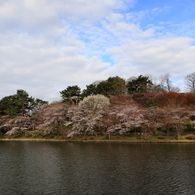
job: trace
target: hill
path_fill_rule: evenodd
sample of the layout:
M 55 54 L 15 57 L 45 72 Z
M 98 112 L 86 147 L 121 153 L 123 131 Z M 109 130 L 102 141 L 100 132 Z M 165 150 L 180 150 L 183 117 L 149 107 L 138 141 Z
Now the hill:
M 82 105 L 74 105 L 67 103 L 59 102 L 55 102 L 38 109 L 32 116 L 17 116 L 15 117 L 7 115 L 0 117 L 0 132 L 2 137 L 7 138 L 15 138 L 19 137 L 32 138 L 72 138 L 75 136 L 98 136 L 107 135 L 107 137 L 114 136 L 140 137 L 145 138 L 152 136 L 172 136 L 176 136 L 178 140 L 182 135 L 187 135 L 190 139 L 194 139 L 195 128 L 195 114 L 194 110 L 195 106 L 194 102 L 195 98 L 194 94 L 184 94 L 159 92 L 160 93 L 151 93 L 128 95 L 119 95 L 109 98 L 109 104 L 108 104 L 100 109 L 97 105 L 101 104 L 92 100 L 94 105 L 99 109 L 94 110 L 88 104 Z M 89 96 L 95 98 L 97 96 Z

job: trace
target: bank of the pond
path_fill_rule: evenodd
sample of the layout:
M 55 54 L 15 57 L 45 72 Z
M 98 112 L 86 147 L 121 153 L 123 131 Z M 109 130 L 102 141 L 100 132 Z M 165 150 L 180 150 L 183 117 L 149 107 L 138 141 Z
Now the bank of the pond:
M 143 139 L 137 140 L 137 138 L 136 137 L 132 137 L 128 139 L 128 137 L 116 138 L 107 139 L 104 137 L 75 137 L 71 139 L 57 138 L 46 138 L 48 139 L 42 138 L 1 138 L 0 141 L 24 141 L 43 142 L 117 142 L 136 143 L 195 143 L 195 140 L 191 140 L 182 138 L 183 139 L 178 140 L 174 139 L 168 139 L 160 140 L 156 137 L 149 138 L 147 139 Z

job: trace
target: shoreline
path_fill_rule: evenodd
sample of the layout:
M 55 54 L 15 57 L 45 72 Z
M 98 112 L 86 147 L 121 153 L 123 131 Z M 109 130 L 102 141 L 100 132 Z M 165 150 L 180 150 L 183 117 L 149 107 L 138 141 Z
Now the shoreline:
M 7 139 L 7 138 L 5 139 L 0 139 L 0 141 L 22 141 L 39 142 L 95 142 L 93 143 L 98 142 L 103 142 L 101 143 L 105 142 L 109 143 L 113 142 L 114 144 L 114 142 L 119 143 L 195 143 L 195 140 L 178 140 L 162 141 L 142 141 L 120 140 L 81 140 L 83 139 L 79 140 L 75 140 L 59 139 L 30 139 L 20 138 L 22 139 L 18 138 L 13 138 Z

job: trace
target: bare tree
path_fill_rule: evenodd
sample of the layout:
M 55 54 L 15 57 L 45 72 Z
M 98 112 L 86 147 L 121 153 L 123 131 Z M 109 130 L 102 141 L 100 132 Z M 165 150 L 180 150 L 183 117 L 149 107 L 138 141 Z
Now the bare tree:
M 162 88 L 165 89 L 165 90 L 170 92 L 171 91 L 171 87 L 172 83 L 170 79 L 170 75 L 171 74 L 167 73 L 166 74 L 161 76 L 160 79 L 160 83 Z
M 184 78 L 185 83 L 187 87 L 188 91 L 195 93 L 195 72 L 193 73 L 192 73 L 188 75 Z
M 165 90 L 165 91 L 172 92 L 178 92 L 181 90 L 179 88 L 172 85 L 172 81 L 170 79 L 170 75 L 171 74 L 167 73 L 166 74 L 161 76 L 160 79 L 160 84 L 161 88 Z

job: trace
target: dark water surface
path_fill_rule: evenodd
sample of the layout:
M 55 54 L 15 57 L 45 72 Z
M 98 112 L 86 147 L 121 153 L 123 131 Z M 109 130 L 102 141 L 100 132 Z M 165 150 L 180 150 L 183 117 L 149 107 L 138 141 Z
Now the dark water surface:
M 109 194 L 113 195 L 118 194 L 166 194 L 195 194 L 195 144 L 154 144 L 110 143 L 92 143 L 70 142 L 4 142 L 0 141 L 0 194 L 20 195 L 25 194 L 25 195 L 52 194 L 56 195 L 60 194 L 81 195 L 87 194 L 91 195 L 96 194 Z

